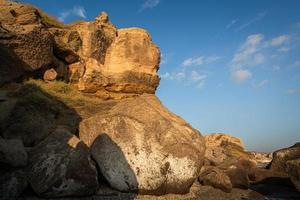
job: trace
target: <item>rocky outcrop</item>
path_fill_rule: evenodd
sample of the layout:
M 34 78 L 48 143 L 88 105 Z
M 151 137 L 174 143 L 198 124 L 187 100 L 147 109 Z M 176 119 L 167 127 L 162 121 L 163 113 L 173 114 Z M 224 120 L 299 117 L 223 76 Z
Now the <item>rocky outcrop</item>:
M 270 165 L 270 169 L 277 171 L 284 172 L 288 173 L 288 170 L 286 168 L 286 162 L 290 160 L 299 159 L 300 157 L 300 143 L 296 143 L 296 144 L 290 147 L 278 150 L 273 153 L 273 157 L 272 161 Z
M 145 30 L 138 28 L 133 28 L 117 29 L 109 20 L 107 13 L 103 12 L 94 21 L 88 22 L 81 22 L 66 26 L 58 22 L 53 18 L 32 6 L 6 1 L 1 1 L 0 28 L 0 52 L 7 58 L 0 64 L 1 79 L 0 84 L 33 76 L 43 78 L 43 73 L 48 69 L 53 68 L 59 75 L 55 78 L 64 80 L 76 85 L 81 92 L 88 93 L 92 93 L 101 98 L 106 99 L 119 99 L 145 93 L 154 94 L 159 82 L 159 78 L 156 72 L 159 68 L 160 56 L 160 52 L 158 48 L 152 41 L 150 34 Z M 74 70 L 74 66 L 80 66 L 80 69 Z M 79 65 L 74 63 L 82 63 Z
M 299 171 L 300 147 L 300 143 L 296 143 L 296 144 L 290 147 L 278 150 L 273 153 L 273 159 L 269 166 L 270 170 L 287 174 L 291 179 L 298 191 L 300 191 L 299 184 L 300 177 L 299 175 Z
M 97 173 L 96 168 L 89 155 L 89 150 L 86 145 L 73 135 L 64 127 L 59 127 L 50 135 L 32 150 L 29 153 L 30 165 L 29 181 L 32 188 L 39 196 L 48 197 L 80 196 L 86 196 L 94 194 L 98 187 Z
M 246 151 L 242 142 L 240 139 L 226 134 L 222 134 L 218 133 L 220 134 L 212 134 L 206 135 L 204 136 L 206 144 L 207 149 L 206 147 L 205 157 L 207 161 L 207 165 L 210 165 L 217 166 L 220 168 L 226 169 L 230 167 L 231 165 L 235 165 L 242 159 L 247 160 L 251 160 L 255 157 L 252 154 Z
M 152 95 L 142 95 L 135 98 L 130 98 L 119 101 L 112 107 L 108 110 L 104 110 L 81 122 L 79 134 L 81 139 L 89 146 L 91 146 L 92 155 L 100 168 L 103 175 L 112 187 L 122 191 L 137 191 L 143 194 L 186 193 L 198 175 L 204 155 L 205 145 L 201 134 L 180 118 L 164 108 L 156 97 Z

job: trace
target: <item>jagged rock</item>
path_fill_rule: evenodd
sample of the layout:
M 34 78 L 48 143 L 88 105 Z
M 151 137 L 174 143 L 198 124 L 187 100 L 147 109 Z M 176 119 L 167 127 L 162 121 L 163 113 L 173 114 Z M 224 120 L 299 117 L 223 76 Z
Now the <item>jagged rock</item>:
M 43 79 L 46 81 L 54 81 L 57 77 L 58 74 L 57 73 L 53 68 L 46 70 L 44 74 Z
M 293 183 L 295 187 L 299 192 L 300 190 L 300 159 L 293 159 L 295 160 L 290 160 L 286 162 L 286 169 L 288 173 L 291 178 L 291 180 Z
M 11 140 L 5 140 L 1 138 L 0 139 L 0 164 L 3 164 L 8 165 L 12 167 L 19 167 L 26 166 L 28 157 L 24 147 L 22 141 L 17 139 Z
M 222 171 L 216 167 L 210 166 L 208 167 L 206 166 L 202 168 L 198 179 L 201 184 L 205 185 L 209 185 L 222 190 L 225 192 L 230 192 L 232 189 L 232 185 L 230 180 L 228 176 Z
M 249 187 L 249 182 L 248 173 L 245 169 L 241 168 L 233 167 L 228 169 L 227 168 L 226 173 L 227 175 L 230 179 L 232 186 L 232 187 L 237 188 L 244 189 L 248 189 Z
M 179 117 L 173 114 L 163 107 L 155 95 L 142 95 L 137 97 L 120 100 L 115 102 L 108 110 L 106 105 L 101 106 L 104 110 L 99 110 L 98 113 L 89 118 L 83 120 L 80 124 L 80 129 L 79 134 L 81 140 L 91 147 L 92 155 L 99 166 L 103 175 L 112 187 L 121 191 L 137 191 L 143 194 L 186 193 L 196 178 L 201 167 L 205 149 L 204 141 L 199 132 L 193 128 Z M 106 104 L 111 104 L 109 100 Z
M 24 172 L 23 170 L 17 170 L 15 171 L 1 172 L 0 181 L 0 199 L 3 200 L 9 200 L 18 199 L 18 198 L 22 193 L 24 191 L 28 184 L 27 180 L 27 176 Z
M 29 156 L 30 162 L 29 177 L 29 181 L 33 189 L 39 196 L 48 197 L 80 196 L 86 196 L 94 194 L 96 192 L 98 185 L 97 173 L 96 168 L 90 158 L 89 151 L 86 145 L 73 135 L 64 127 L 60 127 L 32 150 L 30 152 Z

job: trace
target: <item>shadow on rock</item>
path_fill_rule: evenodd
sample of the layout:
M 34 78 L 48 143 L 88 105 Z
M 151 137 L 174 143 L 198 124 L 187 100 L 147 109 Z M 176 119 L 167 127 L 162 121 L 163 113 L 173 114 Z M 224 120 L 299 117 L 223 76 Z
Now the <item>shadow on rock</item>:
M 96 138 L 91 147 L 91 152 L 93 157 L 97 163 L 101 163 L 100 167 L 101 173 L 110 184 L 114 188 L 123 191 L 138 192 L 138 182 L 134 172 L 128 162 L 120 147 L 105 133 L 101 134 Z
M 73 108 L 71 108 L 56 97 L 52 96 L 37 85 L 24 83 L 23 85 L 17 84 L 11 85 L 0 89 L 3 95 L 0 105 L 1 116 L 0 119 L 0 138 L 5 143 L 9 144 L 9 141 L 18 140 L 24 144 L 28 157 L 27 166 L 17 166 L 19 160 L 10 156 L 15 155 L 13 151 L 21 151 L 18 149 L 1 149 L 0 156 L 1 154 L 0 164 L 6 166 L 1 169 L 1 174 L 5 175 L 0 180 L 0 187 L 1 199 L 16 199 L 20 195 L 26 199 L 26 195 L 32 196 L 29 199 L 37 196 L 51 198 L 71 196 L 88 196 L 96 194 L 98 189 L 99 181 L 95 164 L 90 155 L 89 148 L 76 136 L 81 118 Z M 22 194 L 28 182 L 27 192 Z M 6 144 L 0 147 L 9 148 Z

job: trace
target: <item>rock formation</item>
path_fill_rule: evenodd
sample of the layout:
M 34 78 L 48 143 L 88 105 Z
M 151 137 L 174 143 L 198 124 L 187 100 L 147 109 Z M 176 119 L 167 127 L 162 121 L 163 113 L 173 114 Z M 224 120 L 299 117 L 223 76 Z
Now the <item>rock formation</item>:
M 139 193 L 148 194 L 186 193 L 197 177 L 200 167 L 201 167 L 205 148 L 204 140 L 199 135 L 201 134 L 180 118 L 167 110 L 154 95 L 142 95 L 134 98 L 125 99 L 119 102 L 106 112 L 100 112 L 87 119 L 83 120 L 80 124 L 80 137 L 87 145 L 91 146 L 91 152 L 106 179 L 112 187 L 122 191 L 139 191 Z
M 7 199 L 16 198 L 28 187 L 41 197 L 52 198 L 57 197 L 94 195 L 101 185 L 108 183 L 111 188 L 124 192 L 161 195 L 171 193 L 187 193 L 197 178 L 203 163 L 205 148 L 205 142 L 200 133 L 179 117 L 167 110 L 154 95 L 160 79 L 157 74 L 160 61 L 160 50 L 153 42 L 150 35 L 145 29 L 131 28 L 118 29 L 110 22 L 107 14 L 103 12 L 92 22 L 77 22 L 70 25 L 64 25 L 33 6 L 8 1 L 0 0 L 0 90 L 3 97 L 0 102 L 0 134 L 1 138 L 0 155 L 5 152 L 5 158 L 0 157 L 1 164 L 5 162 L 10 170 L 4 169 L 5 177 L 1 179 L 1 191 L 5 191 L 8 195 L 3 197 Z M 18 160 L 9 159 L 6 155 L 15 155 L 17 151 L 29 156 Z M 20 143 L 16 149 L 8 147 L 9 141 L 16 140 Z M 19 170 L 26 174 L 21 179 Z M 14 184 L 10 184 L 12 180 L 17 180 Z
M 46 71 L 45 80 L 49 78 L 49 72 L 45 70 L 52 68 L 57 72 L 57 76 L 51 76 L 50 79 L 56 78 L 64 80 L 76 85 L 80 91 L 87 93 L 93 93 L 102 98 L 107 99 L 109 98 L 118 99 L 145 93 L 154 94 L 159 82 L 159 78 L 156 72 L 159 68 L 160 56 L 160 52 L 158 48 L 152 41 L 150 34 L 145 30 L 138 28 L 134 28 L 118 29 L 110 22 L 107 14 L 103 12 L 92 22 L 81 22 L 66 26 L 57 24 L 50 20 L 48 16 L 32 6 L 9 2 L 0 1 L 0 51 L 7 59 L 1 58 L 1 79 L 0 84 L 32 76 L 38 76 L 43 77 L 43 73 Z

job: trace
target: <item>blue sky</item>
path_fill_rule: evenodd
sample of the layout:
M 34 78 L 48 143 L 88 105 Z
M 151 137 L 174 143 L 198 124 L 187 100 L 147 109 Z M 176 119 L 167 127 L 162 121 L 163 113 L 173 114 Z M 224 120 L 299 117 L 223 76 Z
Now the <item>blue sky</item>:
M 194 0 L 132 0 L 128 1 L 120 0 L 42 0 L 23 0 L 37 6 L 66 23 L 79 19 L 92 20 L 102 11 L 108 12 L 110 19 L 118 28 L 129 27 L 141 27 L 146 29 L 150 32 L 155 43 L 161 48 L 162 60 L 159 72 L 162 78 L 157 94 L 165 105 L 172 111 L 181 116 L 204 134 L 208 133 L 219 132 L 227 133 L 241 138 L 249 150 L 269 151 L 291 145 L 300 140 L 300 0 L 229 0 L 225 1 L 213 0 L 202 1 Z

